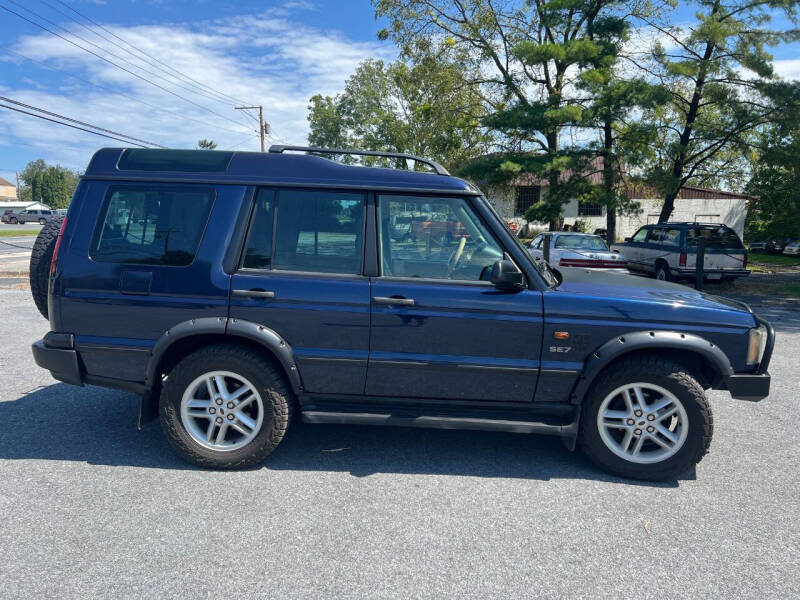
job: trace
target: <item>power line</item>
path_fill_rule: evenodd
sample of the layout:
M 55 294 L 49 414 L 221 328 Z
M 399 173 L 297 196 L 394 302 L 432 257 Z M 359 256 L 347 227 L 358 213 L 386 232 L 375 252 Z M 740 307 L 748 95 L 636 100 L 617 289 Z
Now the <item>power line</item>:
M 23 6 L 16 0 L 7 0 L 48 23 L 58 28 L 129 65 L 146 73 L 192 93 L 198 94 L 215 102 L 231 103 L 228 99 L 219 95 L 216 91 L 212 90 L 213 95 L 197 85 L 188 84 L 179 77 L 154 63 L 143 59 L 106 36 L 101 34 L 44 0 L 40 0 L 41 3 L 108 43 L 128 54 L 138 61 L 143 62 L 166 74 L 171 79 L 168 79 L 162 75 L 148 70 L 126 58 L 96 43 L 91 41 L 64 27 Z
M 190 92 L 197 95 L 198 90 L 180 84 L 157 73 L 152 72 L 109 50 L 46 18 L 15 0 L 6 0 L 21 8 L 35 17 L 47 23 L 71 36 L 80 40 L 92 46 L 102 52 L 106 53 L 128 65 L 143 72 L 148 75 L 155 77 L 164 81 L 168 84 Z M 212 97 L 210 99 L 214 101 L 220 101 L 216 98 Z M 124 68 L 115 63 L 111 63 L 120 68 Z M 206 93 L 200 93 L 205 97 L 209 97 Z M 126 70 L 127 72 L 134 73 Z M 241 123 L 236 124 L 241 125 Z
M 75 9 L 62 0 L 55 0 L 74 13 L 80 16 L 97 27 L 136 50 L 141 54 L 166 67 L 184 78 L 225 98 L 231 101 L 243 104 L 252 104 L 252 103 L 242 100 L 219 91 L 195 79 L 153 56 L 127 40 L 116 34 L 91 18 Z M 48 3 L 44 0 L 40 0 L 46 4 Z
M 66 123 L 37 114 L 13 107 L 8 105 L 0 104 L 0 107 L 4 108 L 55 123 L 103 137 L 120 141 L 124 143 L 138 146 L 144 148 L 148 147 L 128 140 L 108 135 Z
M 125 93 L 72 74 L 64 73 L 66 77 L 80 81 L 102 90 L 127 98 L 150 108 L 180 117 L 179 119 L 193 121 L 208 127 L 210 122 L 188 116 L 183 114 L 145 101 Z M 56 72 L 62 72 L 62 70 L 44 63 L 11 49 L 7 49 L 7 51 L 25 60 L 31 61 L 43 68 Z M 240 134 L 241 130 L 235 130 L 224 127 L 215 126 L 215 129 L 219 129 L 233 133 Z
M 7 7 L 0 5 L 0 8 L 49 33 L 63 40 L 72 45 L 77 47 L 98 58 L 150 84 L 203 110 L 213 114 L 235 124 L 237 127 L 244 127 L 244 125 L 225 116 L 207 107 L 203 106 L 144 77 L 134 72 L 129 70 L 65 37 L 30 19 Z
M 0 100 L 55 117 L 74 123 L 92 128 L 101 131 L 115 135 L 124 137 L 134 141 L 162 148 L 166 148 L 164 146 L 114 131 L 110 130 L 68 117 L 34 106 L 23 103 L 6 97 L 0 96 Z

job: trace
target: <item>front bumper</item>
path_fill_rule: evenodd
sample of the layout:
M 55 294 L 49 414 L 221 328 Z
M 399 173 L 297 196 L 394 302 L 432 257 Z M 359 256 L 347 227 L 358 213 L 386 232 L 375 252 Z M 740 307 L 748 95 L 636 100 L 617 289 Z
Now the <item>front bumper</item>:
M 767 397 L 769 394 L 771 378 L 768 372 L 761 374 L 737 374 L 729 376 L 727 380 L 727 387 L 731 395 L 734 399 L 750 401 L 759 401 Z
M 48 335 L 45 338 L 36 342 L 32 346 L 32 351 L 34 359 L 37 365 L 50 371 L 51 375 L 57 380 L 74 385 L 83 386 L 83 383 L 78 355 L 76 349 L 60 348 L 47 345 Z
M 767 331 L 767 339 L 761 360 L 755 373 L 743 374 L 731 374 L 726 379 L 726 386 L 734 399 L 753 401 L 758 401 L 766 398 L 769 394 L 771 378 L 768 371 L 775 342 L 775 332 L 773 326 L 766 320 L 754 314 L 754 318 L 759 325 L 765 327 Z

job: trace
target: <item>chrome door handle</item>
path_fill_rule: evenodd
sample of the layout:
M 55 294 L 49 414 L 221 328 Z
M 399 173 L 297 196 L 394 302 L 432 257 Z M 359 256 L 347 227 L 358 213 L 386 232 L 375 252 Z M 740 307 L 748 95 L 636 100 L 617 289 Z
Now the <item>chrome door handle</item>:
M 415 302 L 414 299 L 397 297 L 373 297 L 373 301 L 377 304 L 387 305 L 410 306 L 414 306 Z
M 232 291 L 232 295 L 239 297 L 246 297 L 266 299 L 270 299 L 275 297 L 275 293 L 271 291 L 257 290 L 246 290 L 236 289 Z

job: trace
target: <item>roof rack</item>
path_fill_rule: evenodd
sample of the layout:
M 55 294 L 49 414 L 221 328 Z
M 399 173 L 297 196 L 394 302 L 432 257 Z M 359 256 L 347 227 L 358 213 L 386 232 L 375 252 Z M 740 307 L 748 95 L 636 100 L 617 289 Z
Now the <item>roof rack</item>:
M 300 151 L 329 154 L 343 154 L 386 157 L 408 159 L 428 165 L 439 175 L 449 176 L 450 174 L 444 167 L 437 162 L 410 154 L 349 149 L 332 149 L 317 147 L 312 147 L 285 145 L 272 145 L 268 148 L 270 153 L 282 153 L 286 151 Z

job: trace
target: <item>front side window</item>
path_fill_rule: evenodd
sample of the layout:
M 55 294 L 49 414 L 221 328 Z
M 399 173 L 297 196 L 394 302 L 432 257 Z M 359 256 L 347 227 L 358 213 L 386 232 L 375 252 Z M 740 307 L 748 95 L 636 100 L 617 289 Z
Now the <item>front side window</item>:
M 105 202 L 104 211 L 96 229 L 90 255 L 95 261 L 137 264 L 184 266 L 192 262 L 197 252 L 214 200 L 214 189 L 186 185 L 165 187 L 144 186 L 111 188 Z
M 490 280 L 492 264 L 503 257 L 502 249 L 464 198 L 444 198 L 413 196 L 394 196 L 386 195 L 378 198 L 378 213 L 380 226 L 382 275 L 392 277 L 470 281 Z M 395 224 L 400 216 L 408 219 L 408 228 L 398 228 Z
M 650 230 L 646 228 L 639 229 L 630 241 L 640 243 L 644 242 Z

